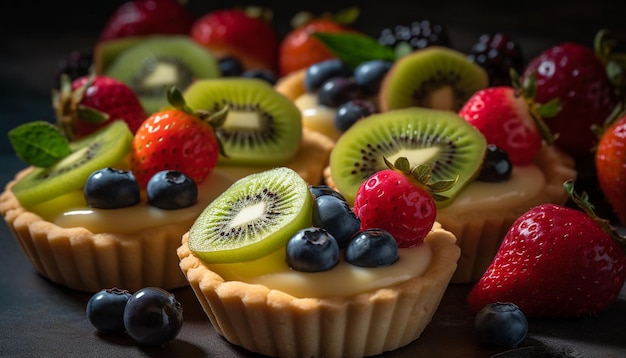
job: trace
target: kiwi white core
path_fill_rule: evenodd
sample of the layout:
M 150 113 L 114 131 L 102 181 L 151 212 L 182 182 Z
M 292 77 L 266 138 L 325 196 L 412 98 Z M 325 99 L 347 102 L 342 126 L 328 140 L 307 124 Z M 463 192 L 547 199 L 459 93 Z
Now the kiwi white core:
M 224 124 L 223 127 L 227 129 L 256 129 L 261 128 L 262 124 L 258 114 L 256 112 L 232 111 L 228 115 Z
M 434 147 L 421 148 L 416 150 L 402 149 L 389 158 L 388 158 L 391 162 L 395 162 L 396 158 L 405 157 L 409 160 L 409 163 L 413 166 L 421 164 L 429 164 L 433 162 L 438 156 L 441 151 L 439 147 L 434 146 Z
M 153 71 L 144 78 L 142 82 L 143 87 L 149 88 L 152 87 L 163 86 L 178 82 L 179 77 L 177 68 L 175 65 L 166 63 L 159 63 L 153 70 Z
M 249 207 L 244 208 L 239 212 L 235 215 L 229 227 L 234 228 L 240 226 L 244 226 L 248 223 L 254 222 L 254 220 L 262 217 L 267 207 L 264 202 L 260 202 L 253 205 Z

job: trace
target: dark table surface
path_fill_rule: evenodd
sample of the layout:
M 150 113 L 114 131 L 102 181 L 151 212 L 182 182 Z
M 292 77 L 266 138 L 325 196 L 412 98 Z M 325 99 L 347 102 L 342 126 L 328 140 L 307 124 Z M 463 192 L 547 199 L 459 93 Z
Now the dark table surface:
M 86 320 L 85 307 L 91 295 L 70 290 L 51 283 L 36 273 L 12 236 L 7 226 L 2 223 L 0 232 L 0 357 L 181 357 L 251 357 L 255 355 L 230 344 L 218 336 L 203 312 L 190 288 L 172 290 L 183 306 L 185 322 L 178 338 L 163 349 L 141 349 L 125 336 L 112 337 L 98 334 Z M 90 47 L 105 19 L 121 1 L 101 2 L 58 2 L 45 2 L 39 8 L 27 9 L 25 2 L 15 4 L 24 11 L 14 12 L 20 26 L 1 24 L 0 33 L 4 40 L 0 58 L 0 161 L 0 185 L 4 186 L 24 164 L 16 158 L 6 138 L 6 132 L 21 122 L 42 119 L 51 120 L 50 91 L 56 62 L 70 50 Z M 420 6 L 390 1 L 375 8 L 362 6 L 363 14 L 360 21 L 373 33 L 385 24 L 405 22 L 409 19 L 430 18 L 449 25 L 452 40 L 460 50 L 466 51 L 481 32 L 503 30 L 516 36 L 529 57 L 560 41 L 573 40 L 591 44 L 595 30 L 607 25 L 626 41 L 625 5 L 617 1 L 528 2 L 504 5 L 499 1 L 457 2 L 444 0 Z M 625 357 L 626 350 L 626 290 L 622 290 L 620 297 L 606 309 L 593 316 L 574 319 L 532 319 L 529 323 L 529 336 L 520 346 L 533 352 L 507 352 L 509 357 L 544 356 L 589 357 Z M 384 355 L 388 357 L 488 357 L 504 351 L 479 345 L 472 328 L 473 317 L 465 308 L 465 298 L 470 285 L 450 285 L 431 323 L 420 338 L 407 346 Z M 227 7 L 226 2 L 217 6 L 190 0 L 190 5 L 198 14 L 212 7 Z M 293 14 L 294 6 L 281 3 L 275 12 L 277 17 Z M 337 9 L 343 6 L 318 1 L 313 9 Z

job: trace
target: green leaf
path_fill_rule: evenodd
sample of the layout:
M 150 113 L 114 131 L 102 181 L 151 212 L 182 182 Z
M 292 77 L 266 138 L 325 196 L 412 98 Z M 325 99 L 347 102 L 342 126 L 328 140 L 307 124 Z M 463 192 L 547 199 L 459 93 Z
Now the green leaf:
M 353 68 L 366 61 L 377 59 L 394 61 L 396 57 L 394 50 L 390 47 L 378 43 L 376 39 L 366 35 L 357 33 L 340 33 L 314 32 L 312 35 L 319 40 L 336 56 Z
M 555 98 L 545 103 L 538 106 L 537 105 L 536 111 L 537 109 L 537 114 L 541 116 L 543 118 L 550 118 L 555 116 L 560 110 L 561 106 L 560 102 L 558 98 Z
M 88 123 L 96 124 L 100 124 L 106 122 L 110 116 L 106 113 L 87 106 L 82 105 L 78 105 L 77 108 L 79 114 L 78 115 L 81 120 Z
M 45 121 L 35 121 L 26 123 L 14 128 L 8 132 L 8 138 L 17 156 L 22 160 L 31 165 L 38 167 L 48 167 L 66 156 L 70 153 L 69 140 L 59 130 L 55 125 Z

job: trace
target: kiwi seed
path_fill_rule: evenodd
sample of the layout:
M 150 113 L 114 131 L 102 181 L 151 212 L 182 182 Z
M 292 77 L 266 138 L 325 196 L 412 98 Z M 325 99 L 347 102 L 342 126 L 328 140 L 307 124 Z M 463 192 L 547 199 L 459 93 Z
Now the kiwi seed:
M 249 175 L 235 182 L 203 210 L 189 231 L 189 247 L 199 257 L 209 263 L 228 263 L 254 260 L 274 252 L 285 245 L 291 236 L 299 230 L 310 225 L 312 214 L 312 199 L 306 182 L 294 171 L 286 167 L 279 167 L 265 171 Z
M 302 132 L 301 113 L 292 101 L 278 92 L 268 83 L 260 79 L 232 77 L 214 79 L 196 80 L 184 93 L 185 100 L 190 109 L 215 112 L 228 105 L 228 114 L 225 123 L 216 129 L 216 134 L 222 143 L 226 156 L 220 156 L 219 165 L 283 165 L 292 159 L 299 149 Z
M 383 157 L 393 162 L 399 157 L 407 157 L 411 165 L 426 164 L 432 167 L 432 181 L 445 180 L 452 180 L 458 175 L 458 181 L 451 189 L 443 193 L 449 199 L 437 202 L 438 207 L 443 207 L 451 203 L 458 192 L 477 175 L 482 163 L 487 144 L 483 135 L 469 123 L 452 111 L 415 107 L 393 110 L 372 115 L 357 122 L 340 137 L 330 155 L 330 168 L 333 181 L 349 203 L 353 203 L 358 188 L 365 179 L 376 172 L 386 168 Z
M 431 46 L 415 51 L 399 59 L 389 71 L 382 82 L 379 94 L 379 104 L 382 111 L 413 106 L 458 111 L 473 93 L 488 86 L 489 80 L 486 71 L 480 66 L 468 60 L 464 54 L 450 48 L 439 46 Z
M 133 138 L 132 134 L 125 121 L 114 121 L 101 129 L 70 144 L 70 154 L 49 167 L 41 168 L 34 168 L 18 181 L 11 189 L 21 205 L 27 208 L 33 205 L 41 203 L 82 188 L 88 176 L 96 170 L 113 166 L 121 161 L 130 149 Z
M 115 78 L 125 83 L 135 92 L 147 113 L 153 113 L 168 105 L 165 88 L 171 85 L 183 90 L 189 86 L 194 80 L 204 78 L 215 78 L 221 75 L 217 60 L 209 50 L 195 42 L 186 36 L 162 35 L 164 36 L 150 36 L 129 45 L 118 54 L 103 71 L 104 75 Z

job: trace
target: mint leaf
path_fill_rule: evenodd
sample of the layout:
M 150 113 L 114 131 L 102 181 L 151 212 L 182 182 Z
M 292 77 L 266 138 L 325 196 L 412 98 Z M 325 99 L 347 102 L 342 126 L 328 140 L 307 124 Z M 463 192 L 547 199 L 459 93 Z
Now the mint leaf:
M 366 61 L 378 59 L 394 61 L 396 57 L 395 51 L 390 47 L 378 43 L 376 39 L 363 34 L 346 32 L 344 33 L 314 32 L 312 35 L 319 40 L 336 56 L 348 65 L 353 68 Z
M 69 140 L 59 130 L 55 125 L 45 121 L 35 121 L 19 125 L 8 132 L 8 138 L 17 156 L 22 160 L 31 165 L 39 167 L 47 167 L 53 164 L 70 153 Z

